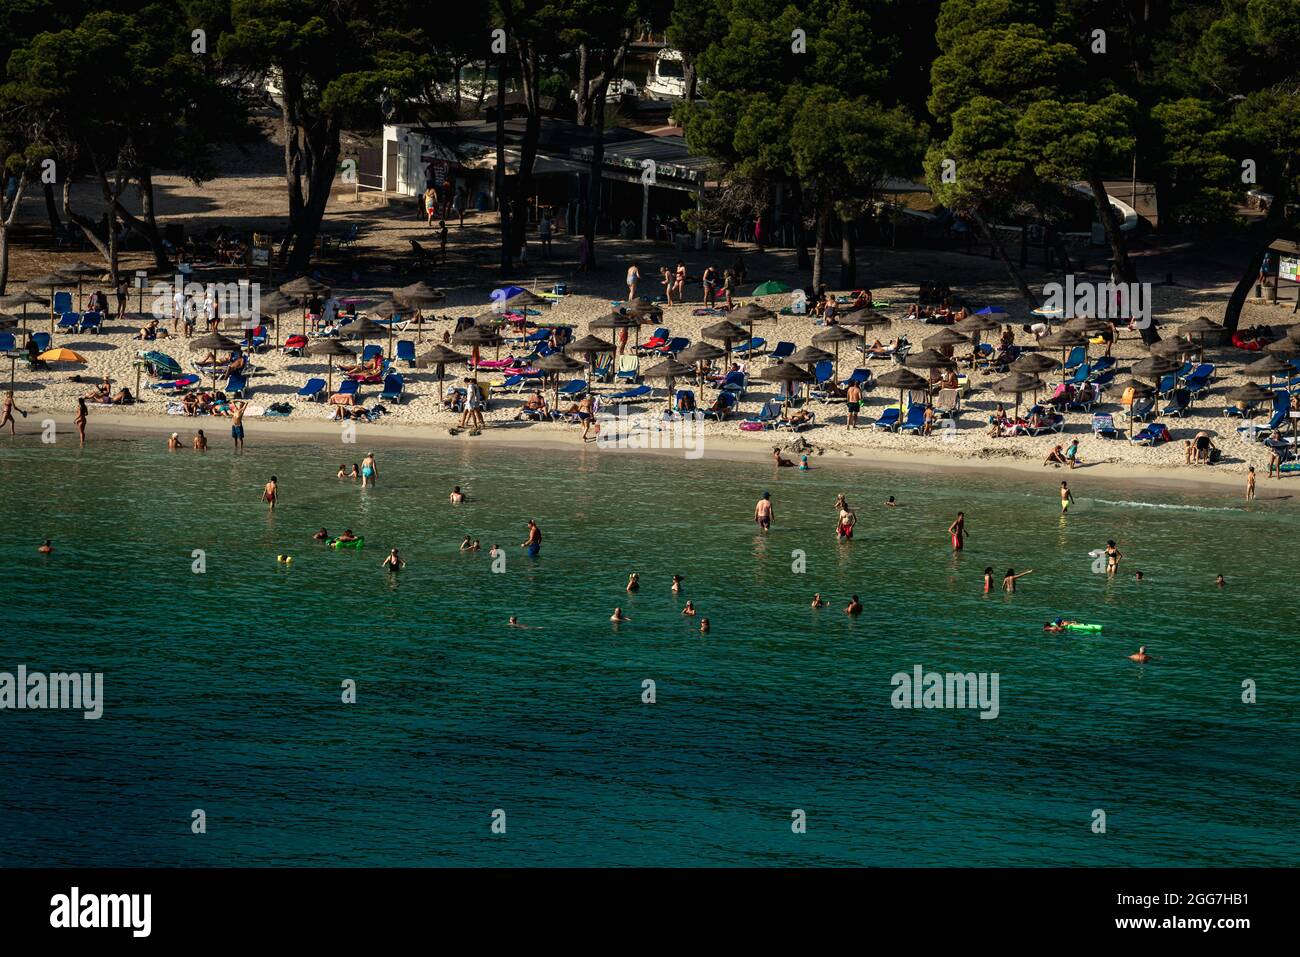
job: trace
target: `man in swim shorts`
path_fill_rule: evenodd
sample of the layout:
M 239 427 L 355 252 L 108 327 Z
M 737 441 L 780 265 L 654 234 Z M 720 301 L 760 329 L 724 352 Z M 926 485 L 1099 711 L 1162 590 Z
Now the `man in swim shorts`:
M 236 450 L 242 450 L 244 443 L 244 427 L 242 423 L 242 419 L 248 404 L 245 400 L 238 400 L 231 404 L 232 414 L 232 421 L 231 432 Z
M 856 514 L 846 506 L 840 510 L 836 532 L 837 540 L 842 541 L 852 540 L 853 530 L 856 524 Z
M 1066 513 L 1073 502 L 1073 497 L 1066 481 L 1062 481 L 1060 487 L 1061 510 L 1062 514 Z
M 273 475 L 264 488 L 263 500 L 267 503 L 270 509 L 274 509 L 278 500 L 278 485 L 276 476 Z
M 528 531 L 527 540 L 520 546 L 525 548 L 526 552 L 529 557 L 534 557 L 538 556 L 542 539 L 541 532 L 535 520 L 530 519 L 528 523 Z
M 762 531 L 766 532 L 770 529 L 774 514 L 770 498 L 770 493 L 765 491 L 755 507 L 754 519 Z
M 851 383 L 846 391 L 847 425 L 848 429 L 854 429 L 856 426 L 861 403 L 861 390 L 856 381 Z

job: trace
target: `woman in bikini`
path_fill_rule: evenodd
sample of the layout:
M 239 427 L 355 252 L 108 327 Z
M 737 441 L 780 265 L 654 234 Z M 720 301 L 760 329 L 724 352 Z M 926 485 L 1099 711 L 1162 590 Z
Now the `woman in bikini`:
M 2 408 L 0 408 L 0 430 L 7 424 L 10 427 L 11 435 L 16 435 L 16 423 L 13 414 L 16 411 L 24 417 L 27 417 L 27 412 L 17 407 L 14 398 L 14 392 L 11 390 L 6 392 Z
M 80 446 L 84 447 L 88 414 L 86 403 L 84 398 L 78 398 L 78 410 L 74 420 L 79 436 L 79 442 Z

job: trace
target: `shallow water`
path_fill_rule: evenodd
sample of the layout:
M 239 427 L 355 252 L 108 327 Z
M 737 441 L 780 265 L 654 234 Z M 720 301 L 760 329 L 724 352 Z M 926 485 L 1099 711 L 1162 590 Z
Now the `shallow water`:
M 614 865 L 1293 865 L 1298 857 L 1294 570 L 1286 559 L 1296 513 L 1273 504 L 1244 510 L 1220 492 L 1134 491 L 1070 475 L 1079 503 L 1060 520 L 1053 473 L 1039 480 L 820 469 L 804 474 L 763 464 L 672 460 L 629 452 L 526 453 L 475 446 L 380 450 L 378 490 L 333 478 L 341 457 L 355 462 L 365 451 L 302 445 L 166 454 L 153 439 L 100 439 L 86 450 L 26 442 L 0 450 L 0 559 L 6 574 L 0 669 L 103 671 L 106 710 L 98 722 L 71 711 L 0 711 L 0 862 L 9 865 Z M 997 719 L 969 710 L 893 709 L 891 677 L 923 669 L 999 674 Z M 980 593 L 983 566 L 1034 570 L 1015 595 Z M 841 489 L 860 510 L 856 541 L 836 545 L 832 502 Z M 1089 552 L 1115 537 L 1126 557 L 1119 578 L 1093 573 Z M 318 526 L 365 535 L 364 550 L 336 553 L 309 540 Z M 1105 625 L 1101 635 L 1045 635 L 1041 623 L 1057 614 Z M 702 638 L 667 585 L 676 571 L 713 630 Z M 767 488 L 776 502 L 776 527 L 764 538 L 750 521 L 754 500 Z M 969 517 L 969 548 L 953 559 L 944 530 L 960 507 Z M 545 532 L 542 557 L 529 561 L 517 547 L 532 516 Z M 258 494 L 271 472 L 281 479 L 283 505 L 269 515 Z M 378 567 L 389 545 L 399 545 L 410 566 L 394 580 Z M 485 549 L 497 541 L 507 550 L 506 572 L 494 575 Z M 1141 642 L 1159 659 L 1143 667 L 1125 659 Z M 839 611 L 854 592 L 867 607 L 855 621 Z M 457 552 L 465 533 L 482 539 L 483 553 Z M 193 809 L 206 811 L 207 834 L 190 833 Z M 616 629 L 606 620 L 616 604 L 634 620 Z M 507 834 L 491 833 L 493 809 L 506 811 Z M 356 704 L 340 703 L 343 680 L 357 682 Z M 807 812 L 807 834 L 792 833 L 792 810 Z M 445 498 L 454 483 L 471 495 L 459 508 Z M 1258 704 L 1241 702 L 1244 680 L 1258 684 Z M 637 596 L 622 591 L 630 570 L 643 577 Z M 206 573 L 192 573 L 193 549 L 206 551 Z M 642 703 L 642 680 L 656 682 L 656 703 Z M 1106 812 L 1106 834 L 1092 833 L 1095 809 Z M 33 552 L 44 536 L 56 541 L 52 557 Z M 806 572 L 792 572 L 794 550 L 806 553 Z M 535 630 L 503 627 L 512 613 Z M 814 590 L 833 607 L 808 608 Z

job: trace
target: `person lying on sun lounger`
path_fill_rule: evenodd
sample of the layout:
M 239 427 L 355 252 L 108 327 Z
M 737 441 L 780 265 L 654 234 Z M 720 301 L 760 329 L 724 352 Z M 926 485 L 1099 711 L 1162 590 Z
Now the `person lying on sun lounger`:
M 794 410 L 788 407 L 782 416 L 783 421 L 792 426 L 797 426 L 805 424 L 812 421 L 813 417 L 812 413 L 805 410 Z
M 382 354 L 376 353 L 369 361 L 344 368 L 343 372 L 346 376 L 376 374 L 382 369 Z

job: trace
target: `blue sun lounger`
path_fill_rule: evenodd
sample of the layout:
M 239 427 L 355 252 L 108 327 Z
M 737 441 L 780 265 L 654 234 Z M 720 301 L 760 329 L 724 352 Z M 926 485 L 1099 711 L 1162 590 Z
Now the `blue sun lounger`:
M 248 377 L 242 373 L 236 373 L 233 375 L 229 376 L 223 391 L 233 396 L 240 398 L 246 398 L 251 391 L 248 384 Z
M 906 416 L 898 426 L 897 431 L 915 434 L 920 434 L 924 426 L 925 411 L 926 407 L 919 403 L 911 403 L 908 408 Z
M 390 373 L 384 381 L 380 398 L 384 401 L 400 403 L 404 392 L 404 377 L 399 373 Z
M 1264 425 L 1258 425 L 1252 422 L 1237 429 L 1238 433 L 1253 441 L 1259 441 L 1265 439 L 1273 431 L 1280 428 L 1288 419 L 1290 404 L 1290 398 L 1285 391 L 1274 392 L 1272 416 Z
M 1162 423 L 1150 423 L 1140 432 L 1133 436 L 1133 443 L 1140 445 L 1156 445 L 1171 439 L 1167 428 Z
M 309 379 L 297 392 L 297 396 L 304 398 L 310 401 L 319 401 L 323 400 L 326 389 L 326 380 L 318 377 L 314 377 Z
M 746 355 L 757 354 L 763 351 L 766 346 L 766 340 L 761 337 L 754 337 L 744 342 L 733 346 L 732 351 L 734 355 Z
M 103 314 L 98 312 L 82 313 L 78 329 L 81 332 L 98 333 L 104 318 Z
M 900 411 L 897 406 L 892 406 L 883 410 L 882 414 L 873 422 L 873 428 L 888 431 L 894 431 L 897 427 L 899 423 Z
M 79 329 L 81 321 L 81 314 L 74 312 L 64 312 L 58 322 L 56 328 L 58 329 L 76 331 Z
M 558 390 L 558 395 L 566 397 L 575 398 L 586 392 L 588 388 L 587 380 L 575 379 L 567 383 Z
M 416 365 L 416 354 L 415 343 L 409 340 L 398 340 L 396 344 L 396 359 L 407 364 L 408 367 Z
M 653 390 L 650 386 L 642 384 L 630 389 L 607 396 L 608 401 L 615 402 L 627 402 L 638 401 L 645 398 L 651 394 Z
M 1114 424 L 1112 414 L 1094 414 L 1092 418 L 1091 429 L 1095 437 L 1110 438 L 1117 438 L 1119 433 Z

